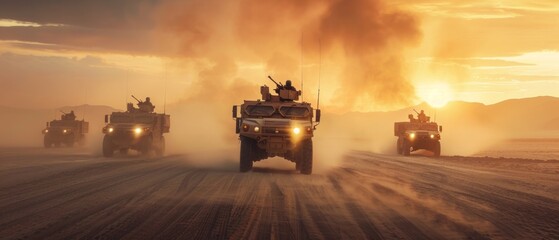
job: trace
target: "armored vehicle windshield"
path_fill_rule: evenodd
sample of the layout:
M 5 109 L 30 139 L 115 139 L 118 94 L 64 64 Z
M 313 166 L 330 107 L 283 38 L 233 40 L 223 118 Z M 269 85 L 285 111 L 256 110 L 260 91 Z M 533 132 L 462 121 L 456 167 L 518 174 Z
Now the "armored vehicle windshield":
M 144 123 L 146 124 L 153 123 L 155 119 L 154 116 L 142 115 L 133 116 L 126 114 L 127 115 L 114 114 L 112 115 L 111 116 L 111 122 L 114 123 Z
M 309 109 L 305 107 L 291 107 L 282 106 L 279 110 L 280 114 L 285 117 L 307 117 L 310 113 Z
M 419 130 L 434 131 L 438 131 L 438 125 L 435 123 L 409 123 L 406 128 L 408 129 L 406 130 Z
M 272 106 L 260 105 L 250 105 L 246 107 L 246 111 L 249 116 L 258 117 L 268 117 L 274 114 L 275 110 L 276 109 Z

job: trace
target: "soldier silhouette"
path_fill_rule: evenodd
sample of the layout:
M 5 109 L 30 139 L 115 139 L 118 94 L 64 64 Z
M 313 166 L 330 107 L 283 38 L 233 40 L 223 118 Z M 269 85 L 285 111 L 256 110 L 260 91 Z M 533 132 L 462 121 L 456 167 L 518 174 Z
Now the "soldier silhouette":
M 427 117 L 425 113 L 424 114 L 424 110 L 421 110 L 419 114 L 418 115 L 418 120 L 422 123 L 426 123 L 427 121 Z
M 76 116 L 73 110 L 68 114 L 68 120 L 75 120 L 76 118 Z
M 415 123 L 413 122 L 417 122 L 417 119 L 414 118 L 413 114 L 409 114 L 408 117 L 410 121 L 410 122 Z
M 292 87 L 292 82 L 291 80 L 287 80 L 285 85 L 284 88 L 286 90 L 292 90 L 296 91 L 296 89 L 293 85 Z
M 151 101 L 150 97 L 146 97 L 146 100 L 144 102 L 140 102 L 139 101 L 138 106 L 141 111 L 148 112 L 153 112 L 155 107 L 151 102 Z

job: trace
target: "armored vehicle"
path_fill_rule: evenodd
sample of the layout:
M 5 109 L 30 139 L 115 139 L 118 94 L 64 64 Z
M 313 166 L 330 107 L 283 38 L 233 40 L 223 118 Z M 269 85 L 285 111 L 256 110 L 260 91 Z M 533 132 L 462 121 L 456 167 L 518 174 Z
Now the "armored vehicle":
M 240 149 L 240 172 L 246 172 L 252 169 L 254 162 L 278 156 L 295 163 L 297 169 L 303 174 L 311 174 L 313 166 L 313 145 L 312 138 L 319 122 L 321 113 L 319 109 L 313 110 L 310 103 L 304 102 L 297 102 L 302 91 L 297 91 L 291 84 L 291 80 L 287 80 L 286 85 L 278 83 L 269 77 L 276 84 L 275 95 L 271 94 L 269 87 L 265 85 L 261 87 L 262 100 L 245 100 L 240 107 L 240 117 L 239 113 L 239 106 L 233 106 L 233 116 L 236 120 L 236 133 L 239 134 L 241 144 Z M 313 122 L 314 111 L 317 115 Z
M 69 147 L 73 147 L 75 143 L 82 145 L 85 143 L 85 134 L 88 133 L 89 127 L 89 123 L 83 120 L 77 120 L 73 110 L 69 113 L 63 113 L 60 120 L 54 120 L 46 123 L 46 127 L 43 131 L 44 137 L 44 147 L 49 148 L 53 145 L 57 147 L 61 146 L 63 144 Z
M 440 156 L 441 150 L 440 142 L 441 138 L 442 126 L 438 126 L 437 122 L 431 122 L 430 117 L 426 117 L 422 110 L 418 115 L 418 120 L 410 113 L 408 122 L 398 122 L 394 123 L 394 134 L 398 139 L 396 145 L 397 153 L 406 156 L 410 155 L 410 152 L 415 150 L 424 149 L 432 152 L 435 157 Z
M 119 151 L 123 154 L 127 154 L 129 149 L 139 151 L 142 155 L 147 155 L 154 151 L 159 156 L 163 156 L 165 149 L 165 142 L 164 133 L 169 133 L 170 129 L 170 115 L 153 113 L 155 107 L 151 103 L 149 97 L 145 101 L 141 101 L 131 96 L 138 101 L 138 108 L 135 108 L 132 103 L 127 103 L 127 112 L 114 112 L 109 115 L 105 115 L 105 120 L 106 126 L 101 130 L 105 135 L 103 141 L 103 155 L 106 157 L 112 157 L 115 151 Z

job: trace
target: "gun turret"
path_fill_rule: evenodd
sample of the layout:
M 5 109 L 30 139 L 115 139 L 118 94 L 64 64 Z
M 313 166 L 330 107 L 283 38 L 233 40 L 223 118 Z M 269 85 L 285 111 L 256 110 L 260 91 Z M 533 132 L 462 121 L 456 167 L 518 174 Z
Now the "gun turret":
M 67 113 L 61 110 L 59 110 L 61 113 L 65 115 L 69 113 Z
M 420 114 L 417 110 L 413 109 L 414 112 L 419 115 Z
M 268 76 L 269 79 L 275 83 L 278 88 L 282 88 L 284 86 L 280 83 L 278 83 L 270 76 Z
M 142 101 L 138 99 L 133 95 L 131 95 L 133 99 L 134 98 L 137 102 L 138 100 L 138 103 L 142 103 Z

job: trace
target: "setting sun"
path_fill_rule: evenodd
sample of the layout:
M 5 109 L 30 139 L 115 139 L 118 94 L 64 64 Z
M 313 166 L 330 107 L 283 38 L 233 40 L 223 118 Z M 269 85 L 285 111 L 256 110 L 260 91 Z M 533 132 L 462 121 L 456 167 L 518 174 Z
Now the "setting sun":
M 418 97 L 423 101 L 427 103 L 431 106 L 436 108 L 440 108 L 445 106 L 449 101 L 453 100 L 453 91 L 451 87 L 445 83 L 440 82 L 436 83 L 424 84 L 419 84 L 416 89 Z

